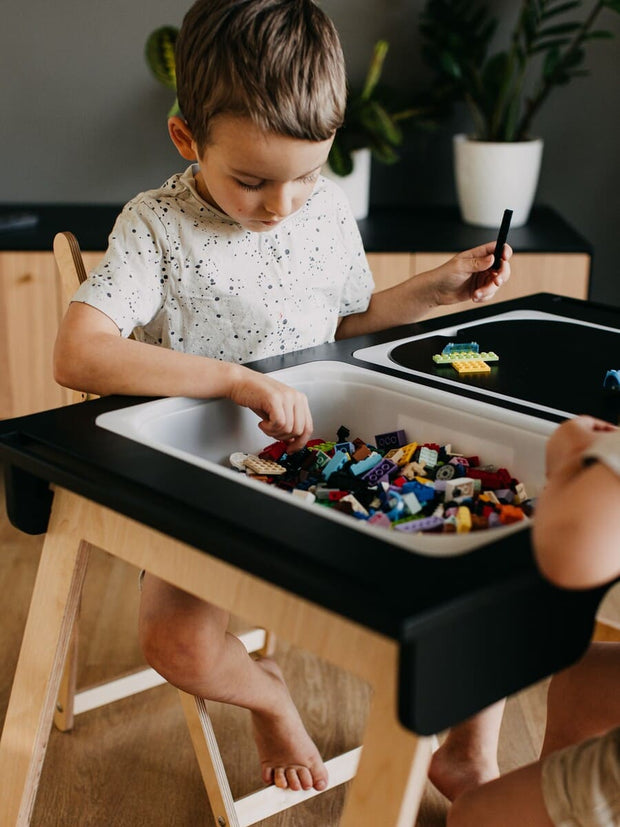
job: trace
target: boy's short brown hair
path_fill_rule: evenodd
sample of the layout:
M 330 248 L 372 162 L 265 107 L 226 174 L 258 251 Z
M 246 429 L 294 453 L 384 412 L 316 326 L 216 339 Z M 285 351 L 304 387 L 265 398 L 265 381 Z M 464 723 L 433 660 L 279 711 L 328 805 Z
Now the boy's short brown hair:
M 186 14 L 178 37 L 176 49 L 177 94 L 180 108 L 200 151 L 208 144 L 210 123 L 219 114 L 226 113 L 250 117 L 262 130 L 300 139 L 316 141 L 327 140 L 342 123 L 346 99 L 346 79 L 341 45 L 334 25 L 313 0 L 197 0 Z

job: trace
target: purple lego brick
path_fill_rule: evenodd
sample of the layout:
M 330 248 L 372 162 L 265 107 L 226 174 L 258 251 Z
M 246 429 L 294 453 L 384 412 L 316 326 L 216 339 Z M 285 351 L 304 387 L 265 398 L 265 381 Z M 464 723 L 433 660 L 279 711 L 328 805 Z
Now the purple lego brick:
M 372 486 L 389 477 L 389 474 L 398 469 L 398 466 L 390 460 L 384 458 L 368 471 L 361 475 L 361 479 L 365 480 L 368 484 Z
M 407 439 L 404 430 L 401 430 L 375 435 L 375 444 L 378 449 L 385 452 L 400 447 L 407 444 Z
M 395 530 L 407 532 L 412 532 L 429 531 L 437 529 L 443 525 L 443 521 L 440 517 L 434 516 L 430 516 L 422 519 L 416 519 L 401 523 L 396 524 L 394 527 Z

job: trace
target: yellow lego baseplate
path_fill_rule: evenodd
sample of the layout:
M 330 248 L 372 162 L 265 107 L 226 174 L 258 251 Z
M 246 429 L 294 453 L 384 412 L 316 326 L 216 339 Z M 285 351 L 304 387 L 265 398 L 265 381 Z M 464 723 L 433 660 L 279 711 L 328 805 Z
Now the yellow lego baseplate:
M 467 374 L 490 373 L 491 369 L 489 365 L 481 359 L 469 359 L 465 360 L 454 360 L 451 365 L 456 369 L 459 374 Z

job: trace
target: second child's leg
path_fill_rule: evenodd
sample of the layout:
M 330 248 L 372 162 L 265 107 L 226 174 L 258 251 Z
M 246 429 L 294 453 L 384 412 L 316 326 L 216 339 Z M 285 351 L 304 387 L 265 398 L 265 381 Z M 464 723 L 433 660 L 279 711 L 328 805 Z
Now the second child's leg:
M 140 640 L 146 658 L 150 665 L 173 685 L 191 694 L 249 709 L 252 715 L 254 732 L 265 782 L 293 789 L 324 789 L 327 784 L 327 772 L 316 747 L 307 732 L 289 693 L 278 666 L 270 658 L 252 659 L 240 641 L 227 631 L 229 614 L 147 573 L 143 582 L 139 627 Z
M 547 722 L 541 757 L 543 758 L 552 752 L 591 737 L 602 734 L 611 728 L 620 725 L 620 642 L 596 642 L 591 644 L 586 653 L 577 663 L 552 677 L 547 702 Z
M 553 752 L 602 734 L 620 725 L 620 643 L 594 643 L 578 663 L 553 677 L 548 694 L 546 731 L 540 760 L 510 773 L 477 789 L 473 788 L 458 797 L 448 813 L 447 827 L 510 827 L 553 827 L 543 797 L 541 778 L 544 759 Z M 569 797 L 582 792 L 566 788 Z
M 501 700 L 451 729 L 443 743 L 434 753 L 429 770 L 429 778 L 441 793 L 452 802 L 465 791 L 497 778 L 499 774 L 497 755 L 499 736 L 505 704 L 505 700 Z

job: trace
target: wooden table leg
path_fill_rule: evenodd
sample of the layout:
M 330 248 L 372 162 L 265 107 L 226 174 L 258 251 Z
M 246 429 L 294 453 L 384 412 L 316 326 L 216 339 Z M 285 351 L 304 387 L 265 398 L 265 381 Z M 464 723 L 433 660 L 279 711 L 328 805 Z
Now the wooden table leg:
M 383 825 L 391 827 L 413 827 L 420 806 L 432 753 L 432 739 L 418 736 L 403 727 L 396 718 L 397 700 L 396 687 L 397 663 L 394 657 L 394 664 L 381 675 L 381 681 L 374 684 L 374 692 L 364 737 L 362 753 L 357 772 L 347 796 L 344 812 L 340 823 L 341 827 L 360 827 L 364 825 Z
M 0 778 L 2 782 L 2 794 L 0 798 L 0 824 L 21 826 L 29 823 L 48 741 L 63 667 L 76 617 L 88 559 L 89 546 L 72 533 L 60 516 L 56 521 L 53 514 L 42 553 L 0 745 Z

